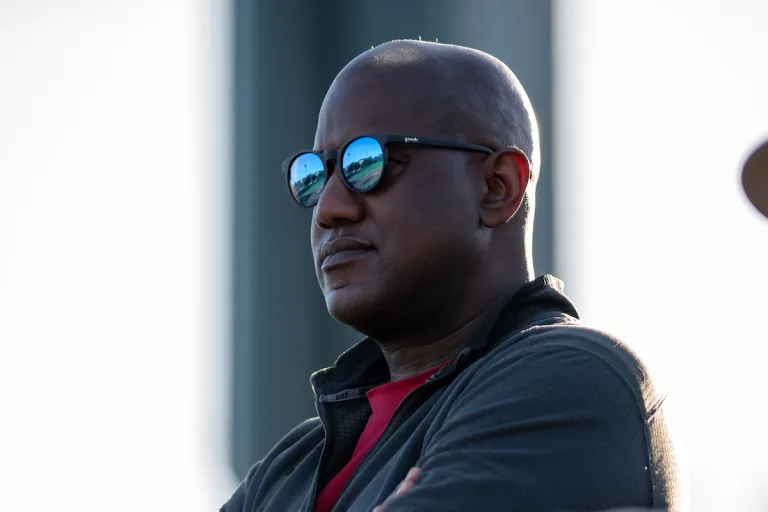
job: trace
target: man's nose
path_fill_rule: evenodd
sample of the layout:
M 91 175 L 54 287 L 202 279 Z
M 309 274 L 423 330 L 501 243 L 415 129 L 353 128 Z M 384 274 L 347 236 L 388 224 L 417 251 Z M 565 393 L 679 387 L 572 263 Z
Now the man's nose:
M 345 186 L 337 172 L 331 172 L 328 180 L 315 207 L 314 215 L 317 226 L 325 229 L 329 229 L 344 224 L 353 224 L 361 221 L 364 216 L 364 208 L 358 193 L 350 190 Z

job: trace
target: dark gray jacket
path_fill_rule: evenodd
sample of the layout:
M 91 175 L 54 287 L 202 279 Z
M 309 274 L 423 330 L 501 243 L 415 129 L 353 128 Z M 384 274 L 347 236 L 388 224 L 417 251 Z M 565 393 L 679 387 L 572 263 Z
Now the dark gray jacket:
M 396 411 L 381 438 L 355 472 L 333 510 L 367 512 L 387 498 L 412 466 L 423 468 L 415 488 L 389 506 L 386 512 L 507 511 L 582 511 L 634 506 L 677 510 L 677 472 L 662 411 L 664 396 L 655 389 L 647 371 L 637 357 L 616 338 L 583 326 L 573 305 L 563 294 L 561 281 L 545 275 L 521 288 L 450 364 L 406 397 Z M 365 392 L 389 379 L 388 368 L 376 343 L 366 339 L 341 355 L 333 367 L 316 372 L 311 377 L 319 418 L 308 419 L 290 432 L 260 461 L 253 466 L 222 512 L 283 511 L 311 511 L 315 494 L 346 464 L 371 412 Z

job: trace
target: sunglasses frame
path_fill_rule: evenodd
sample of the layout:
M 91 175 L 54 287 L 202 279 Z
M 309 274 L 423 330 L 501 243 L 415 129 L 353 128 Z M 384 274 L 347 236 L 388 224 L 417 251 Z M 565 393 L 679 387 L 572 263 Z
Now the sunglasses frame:
M 293 194 L 290 181 L 290 167 L 299 156 L 306 154 L 314 154 L 318 156 L 323 164 L 324 176 L 323 190 L 330 176 L 328 161 L 336 161 L 340 167 L 339 155 L 343 155 L 351 144 L 362 138 L 371 138 L 377 141 L 382 149 L 384 166 L 388 161 L 388 143 L 397 143 L 444 149 L 478 152 L 490 155 L 495 152 L 487 147 L 469 143 L 428 137 L 410 136 L 395 134 L 363 134 L 348 141 L 339 149 L 330 148 L 323 151 L 305 150 L 297 152 L 282 162 L 282 170 L 285 175 L 288 191 L 295 203 L 304 208 L 311 208 L 316 205 L 317 201 L 311 204 L 303 205 Z M 372 188 L 366 191 L 360 191 L 352 186 L 343 172 L 339 172 L 340 179 L 349 190 L 358 193 L 366 193 L 376 188 L 380 181 L 381 177 Z M 509 147 L 508 150 L 517 152 L 524 157 L 530 166 L 530 161 L 525 153 L 515 147 Z

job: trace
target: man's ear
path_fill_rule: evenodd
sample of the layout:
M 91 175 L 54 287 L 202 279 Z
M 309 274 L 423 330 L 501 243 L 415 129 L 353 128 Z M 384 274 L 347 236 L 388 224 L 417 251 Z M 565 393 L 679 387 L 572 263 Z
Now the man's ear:
M 484 186 L 482 187 L 481 208 L 481 223 L 487 227 L 495 227 L 507 222 L 517 213 L 524 198 L 530 175 L 530 165 L 526 156 L 520 151 L 516 149 L 510 149 L 492 154 L 486 159 L 483 171 Z

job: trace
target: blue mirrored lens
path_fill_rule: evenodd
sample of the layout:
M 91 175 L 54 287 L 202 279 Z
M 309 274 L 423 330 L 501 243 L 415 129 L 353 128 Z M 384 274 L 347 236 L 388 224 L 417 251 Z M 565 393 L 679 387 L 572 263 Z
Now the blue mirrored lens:
M 291 191 L 294 197 L 301 205 L 308 206 L 316 204 L 323 189 L 325 178 L 324 167 L 323 162 L 318 155 L 311 153 L 306 153 L 295 158 L 291 164 L 289 172 L 289 183 Z
M 349 144 L 342 155 L 341 164 L 342 171 L 348 183 L 356 190 L 363 192 L 370 191 L 378 184 L 382 176 L 384 168 L 383 155 L 383 150 L 379 142 L 370 137 L 361 137 Z

